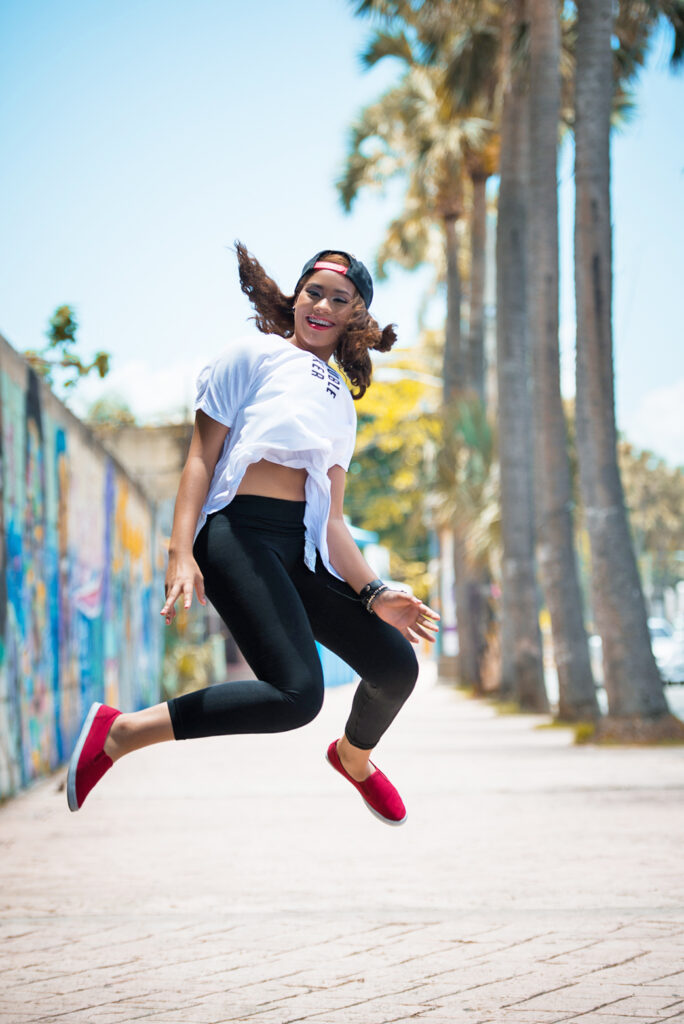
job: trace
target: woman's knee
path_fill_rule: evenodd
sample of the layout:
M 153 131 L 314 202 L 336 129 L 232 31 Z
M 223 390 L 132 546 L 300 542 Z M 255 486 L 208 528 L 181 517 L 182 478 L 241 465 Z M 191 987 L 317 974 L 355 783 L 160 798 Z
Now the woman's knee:
M 294 729 L 308 724 L 316 718 L 323 706 L 324 692 L 324 686 L 322 674 L 318 675 L 313 675 L 302 682 L 294 689 L 284 692 L 287 723 L 287 728 Z
M 403 671 L 400 673 L 399 684 L 405 700 L 410 696 L 414 689 L 417 681 L 419 668 L 415 654 L 411 659 L 406 659 Z
M 400 651 L 396 657 L 386 659 L 383 668 L 382 679 L 377 682 L 385 692 L 390 692 L 395 699 L 406 701 L 413 691 L 417 680 L 419 668 L 418 663 L 413 647 L 407 642 L 407 646 Z

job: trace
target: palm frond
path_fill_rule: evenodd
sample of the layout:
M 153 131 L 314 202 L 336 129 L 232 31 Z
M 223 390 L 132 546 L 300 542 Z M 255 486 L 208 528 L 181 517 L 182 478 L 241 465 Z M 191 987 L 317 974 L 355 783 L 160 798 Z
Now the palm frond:
M 392 156 L 384 153 L 379 152 L 369 156 L 353 155 L 348 159 L 343 172 L 336 182 L 336 186 L 340 201 L 345 211 L 349 212 L 361 189 L 365 187 L 369 187 L 382 192 L 389 181 L 402 172 L 402 168 L 393 160 Z
M 435 464 L 434 492 L 435 496 L 434 512 L 437 523 L 463 529 L 469 544 L 480 550 L 488 545 L 483 538 L 491 535 L 491 527 L 499 520 L 498 493 L 496 482 L 495 437 L 481 404 L 474 400 L 461 400 L 442 409 L 440 439 Z
M 634 94 L 618 86 L 615 91 L 613 97 L 611 115 L 611 127 L 619 131 L 629 125 L 634 118 L 638 109 L 638 106 Z
M 343 170 L 336 182 L 337 191 L 344 209 L 349 210 L 362 187 L 368 186 L 379 188 L 396 175 L 406 170 L 408 155 L 404 144 L 406 131 L 405 125 L 407 117 L 407 97 L 405 87 L 401 84 L 389 90 L 375 103 L 363 109 L 350 129 L 347 157 Z
M 370 68 L 374 66 L 381 60 L 388 57 L 393 57 L 403 61 L 408 64 L 412 63 L 414 57 L 411 45 L 406 34 L 402 29 L 395 32 L 378 31 L 369 42 L 366 48 L 360 55 L 361 64 L 366 68 Z
M 661 15 L 665 18 L 673 32 L 673 46 L 670 61 L 673 68 L 678 68 L 684 60 L 684 0 L 659 0 L 657 6 Z
M 444 72 L 444 83 L 455 112 L 468 110 L 479 101 L 484 100 L 489 107 L 493 106 L 496 84 L 500 39 L 493 27 L 488 26 L 469 31 L 465 31 L 454 40 L 452 51 Z
M 409 24 L 416 13 L 408 0 L 351 0 L 355 15 L 362 17 L 381 19 L 386 23 L 390 23 L 401 20 Z
M 376 258 L 376 273 L 379 280 L 384 280 L 388 277 L 387 264 L 391 262 L 411 271 L 424 263 L 430 264 L 442 245 L 436 226 L 424 214 L 420 206 L 416 205 L 412 208 L 406 205 L 400 215 L 389 224 Z

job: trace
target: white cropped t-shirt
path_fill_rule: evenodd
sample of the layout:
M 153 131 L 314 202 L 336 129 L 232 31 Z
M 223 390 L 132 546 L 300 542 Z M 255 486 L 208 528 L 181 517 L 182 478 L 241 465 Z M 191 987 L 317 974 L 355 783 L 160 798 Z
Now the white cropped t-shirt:
M 340 374 L 313 354 L 276 335 L 259 336 L 235 341 L 221 356 L 202 370 L 197 381 L 197 395 L 194 407 L 229 428 L 195 531 L 195 538 L 209 515 L 231 503 L 248 466 L 262 459 L 307 471 L 305 490 L 305 563 L 314 571 L 317 549 L 326 568 L 339 578 L 329 560 L 327 544 L 327 526 L 330 509 L 330 482 L 327 471 L 336 464 L 348 469 L 354 449 L 356 429 L 356 414 L 352 397 Z

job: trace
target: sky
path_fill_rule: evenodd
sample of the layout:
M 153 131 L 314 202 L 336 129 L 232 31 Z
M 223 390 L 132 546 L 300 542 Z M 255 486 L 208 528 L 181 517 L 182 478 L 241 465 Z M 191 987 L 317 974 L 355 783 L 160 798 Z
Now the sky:
M 292 288 L 306 259 L 321 248 L 343 247 L 372 265 L 384 228 L 396 209 L 397 193 L 362 195 L 348 216 L 340 207 L 334 183 L 342 168 L 350 124 L 360 109 L 397 80 L 398 66 L 389 60 L 369 72 L 362 70 L 358 56 L 370 33 L 370 23 L 354 18 L 347 0 L 263 0 L 260 4 L 213 0 L 0 0 L 0 333 L 18 350 L 43 347 L 48 320 L 58 305 L 74 305 L 79 322 L 79 351 L 88 359 L 99 349 L 112 353 L 112 369 L 106 380 L 81 381 L 70 403 L 78 415 L 104 394 L 117 394 L 144 420 L 160 420 L 191 407 L 196 374 L 234 335 L 249 332 L 250 305 L 239 289 L 232 243 L 240 238 L 287 291 Z M 684 74 L 668 70 L 666 41 L 659 37 L 637 88 L 637 114 L 613 141 L 614 315 L 617 418 L 620 430 L 638 447 L 650 448 L 673 464 L 684 464 L 684 348 L 678 298 L 684 251 Z M 574 309 L 572 293 L 572 152 L 567 144 L 560 160 L 561 294 L 561 345 L 564 393 L 574 391 Z M 372 312 L 381 323 L 397 322 L 402 344 L 416 341 L 418 311 L 429 274 L 397 271 L 377 287 Z

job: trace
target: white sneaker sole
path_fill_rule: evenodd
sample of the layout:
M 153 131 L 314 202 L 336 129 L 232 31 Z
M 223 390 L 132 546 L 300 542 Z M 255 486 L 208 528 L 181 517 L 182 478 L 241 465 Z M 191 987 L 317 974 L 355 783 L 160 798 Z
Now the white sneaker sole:
M 78 764 L 82 750 L 99 708 L 103 706 L 100 702 L 95 702 L 91 706 L 77 740 L 76 745 L 70 760 L 68 769 L 66 790 L 69 809 L 73 812 L 79 810 L 79 806 L 76 795 L 76 779 Z
M 388 819 L 382 815 L 364 798 L 362 793 L 357 790 L 358 793 L 367 809 L 380 821 L 385 824 L 392 827 L 399 827 L 405 823 L 408 815 L 397 821 Z M 325 759 L 332 769 L 340 776 L 340 773 L 331 762 L 326 751 L 325 755 Z

